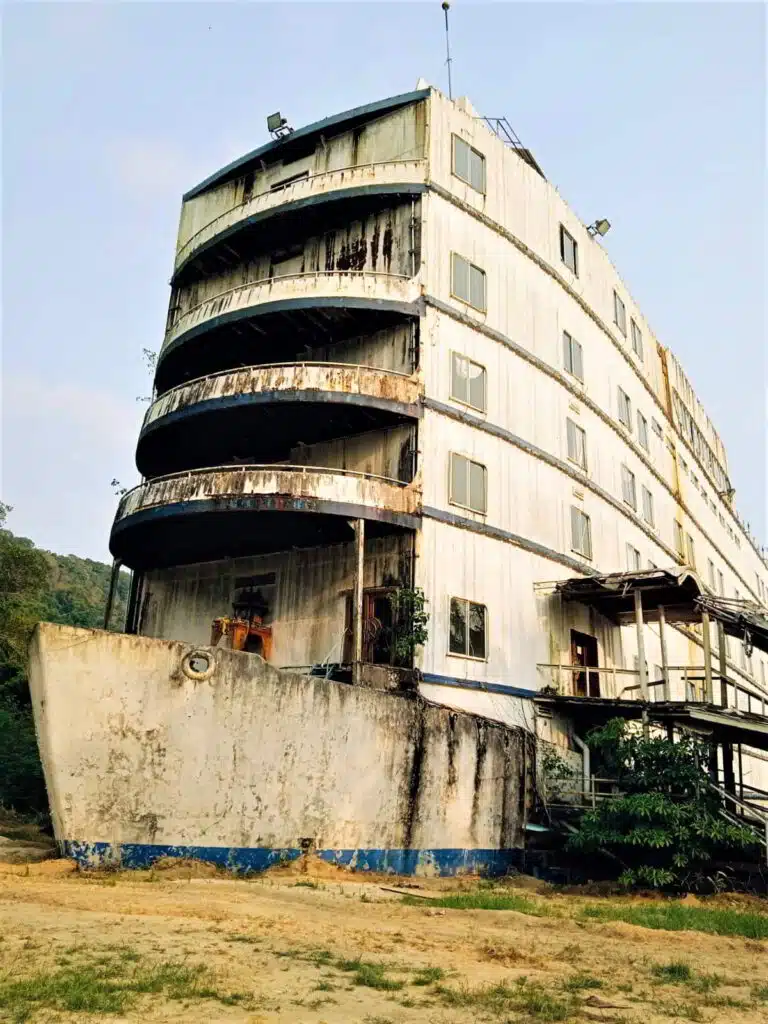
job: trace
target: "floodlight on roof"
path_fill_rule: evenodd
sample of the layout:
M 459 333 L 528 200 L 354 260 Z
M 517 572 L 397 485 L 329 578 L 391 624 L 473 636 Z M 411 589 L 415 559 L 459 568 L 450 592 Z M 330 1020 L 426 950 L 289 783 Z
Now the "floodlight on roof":
M 272 114 L 267 117 L 267 127 L 272 137 L 278 139 L 293 132 L 293 128 L 290 127 L 286 119 L 282 117 L 279 111 Z
M 597 220 L 591 225 L 587 229 L 590 236 L 595 237 L 595 235 L 599 235 L 602 237 L 606 235 L 610 229 L 611 225 L 609 221 L 603 218 Z

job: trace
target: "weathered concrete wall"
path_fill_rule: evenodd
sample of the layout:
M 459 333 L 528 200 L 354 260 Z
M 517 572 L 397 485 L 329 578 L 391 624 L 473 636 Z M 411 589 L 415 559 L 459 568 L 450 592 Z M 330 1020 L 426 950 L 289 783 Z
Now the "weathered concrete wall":
M 184 671 L 184 657 L 195 649 L 184 644 L 41 623 L 31 643 L 30 677 L 35 717 L 56 835 L 68 851 L 85 858 L 119 855 L 130 865 L 164 854 L 197 855 L 243 867 L 263 866 L 282 853 L 296 857 L 302 840 L 310 840 L 325 859 L 366 867 L 451 872 L 463 866 L 499 867 L 514 861 L 523 843 L 524 797 L 533 765 L 526 733 L 402 696 L 274 670 L 254 656 L 209 648 L 214 668 L 209 678 L 197 682 Z
M 291 450 L 290 458 L 291 464 L 341 469 L 410 482 L 413 478 L 415 468 L 416 428 L 408 424 L 386 429 L 372 431 L 319 443 L 303 445 Z
M 354 583 L 355 549 L 350 543 L 156 570 L 147 574 L 145 585 L 146 601 L 139 632 L 151 637 L 201 644 L 209 643 L 213 618 L 231 614 L 239 580 L 274 575 L 274 585 L 257 584 L 270 608 L 265 620 L 271 626 L 273 637 L 272 665 L 278 666 L 308 666 L 322 662 L 342 662 L 346 629 L 346 601 Z M 407 580 L 410 567 L 411 537 L 404 535 L 367 539 L 365 549 L 364 587 L 373 588 L 391 584 L 392 580 Z

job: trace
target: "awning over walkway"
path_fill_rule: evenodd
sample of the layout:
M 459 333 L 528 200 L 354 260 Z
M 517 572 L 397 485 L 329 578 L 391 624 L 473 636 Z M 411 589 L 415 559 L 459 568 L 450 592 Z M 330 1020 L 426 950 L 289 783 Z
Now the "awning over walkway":
M 556 584 L 556 591 L 566 600 L 575 600 L 589 605 L 606 617 L 620 625 L 631 623 L 635 617 L 634 593 L 640 591 L 642 598 L 644 621 L 658 621 L 658 606 L 664 606 L 667 622 L 701 622 L 701 613 L 695 602 L 704 589 L 695 572 L 685 568 L 677 569 L 672 568 L 609 574 L 601 576 L 571 578 Z

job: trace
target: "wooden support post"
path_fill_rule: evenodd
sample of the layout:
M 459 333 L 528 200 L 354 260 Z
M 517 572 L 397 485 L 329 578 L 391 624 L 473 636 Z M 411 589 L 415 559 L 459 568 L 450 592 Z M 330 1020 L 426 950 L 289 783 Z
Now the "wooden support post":
M 718 636 L 719 674 L 720 674 L 721 698 L 720 702 L 722 707 L 727 708 L 728 704 L 727 677 L 727 649 L 725 632 L 723 623 L 719 620 L 717 624 Z
M 649 697 L 648 677 L 646 660 L 645 656 L 644 633 L 644 624 L 642 604 L 642 598 L 640 590 L 636 589 L 634 592 L 634 602 L 637 636 L 639 680 L 641 696 L 644 701 L 648 701 Z
M 365 524 L 363 519 L 356 519 L 352 524 L 355 534 L 355 571 L 353 601 L 353 657 L 352 674 L 354 683 L 360 683 L 363 654 L 363 609 Z
M 122 563 L 120 559 L 115 558 L 113 562 L 107 599 L 104 617 L 104 630 L 108 630 L 109 628 L 117 583 L 118 581 L 120 568 Z
M 663 696 L 665 701 L 671 700 L 671 693 L 665 628 L 666 623 L 665 616 L 665 610 L 663 606 L 658 606 L 660 648 L 661 652 L 663 685 Z
M 709 614 L 706 610 L 702 610 L 702 621 L 704 656 L 705 692 L 705 700 L 709 703 L 713 703 L 713 691 L 710 622 Z
M 738 748 L 738 759 L 739 781 L 739 798 L 743 803 L 744 797 L 743 761 L 742 758 L 742 745 L 739 741 Z

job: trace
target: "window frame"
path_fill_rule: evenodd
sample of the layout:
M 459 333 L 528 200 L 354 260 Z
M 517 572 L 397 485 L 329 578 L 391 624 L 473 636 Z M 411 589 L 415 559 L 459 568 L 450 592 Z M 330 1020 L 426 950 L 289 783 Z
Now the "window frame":
M 636 411 L 638 444 L 648 453 L 650 453 L 650 443 L 648 426 L 648 422 L 646 418 L 639 409 Z
M 626 305 L 615 289 L 613 290 L 614 301 L 614 323 L 625 338 L 627 337 Z M 618 315 L 621 310 L 621 316 Z
M 584 371 L 583 348 L 581 344 L 570 332 L 563 330 L 562 334 L 563 350 L 563 363 L 565 372 L 584 385 Z M 581 377 L 576 373 L 573 359 L 574 345 L 578 349 L 581 372 Z M 568 360 L 565 356 L 566 348 L 568 352 Z M 570 361 L 571 367 L 567 366 Z
M 685 539 L 685 531 L 683 526 L 678 519 L 674 518 L 673 522 L 674 546 L 677 556 L 684 560 L 686 556 Z
M 488 473 L 487 466 L 460 452 L 450 450 L 448 464 L 448 503 L 457 507 L 465 509 L 478 515 L 487 516 L 488 512 Z M 454 459 L 463 459 L 467 466 L 466 492 L 468 501 L 471 500 L 470 485 L 470 467 L 474 465 L 483 469 L 483 487 L 484 507 L 482 511 L 454 499 L 452 495 L 454 476 Z
M 487 413 L 487 368 L 483 365 L 459 352 L 455 350 L 450 350 L 450 380 L 449 391 L 450 399 L 478 412 Z M 482 370 L 483 380 L 483 390 L 484 406 L 480 407 L 471 403 L 472 402 L 458 397 L 454 393 L 454 360 L 462 360 L 472 366 L 478 367 Z M 468 396 L 470 392 L 468 383 Z
M 633 572 L 640 571 L 641 567 L 642 557 L 640 551 L 629 542 L 626 542 L 625 547 L 626 562 L 628 571 Z
M 452 149 L 451 156 L 452 174 L 466 184 L 482 195 L 487 195 L 487 167 L 485 155 L 467 142 L 456 133 L 452 133 Z M 456 158 L 456 143 L 464 144 L 471 153 L 480 158 L 482 170 L 482 188 L 479 188 L 470 178 L 466 178 L 457 171 Z
M 587 457 L 586 434 L 585 429 L 578 424 L 570 417 L 566 417 L 566 452 L 568 460 L 578 467 L 586 474 L 588 463 Z M 580 460 L 572 456 L 570 443 L 571 435 L 571 428 L 580 435 L 582 460 Z
M 617 385 L 617 421 L 626 429 L 629 434 L 633 433 L 632 401 L 629 395 L 623 389 L 620 385 Z M 626 412 L 626 420 L 622 416 L 622 406 Z
M 621 463 L 621 489 L 623 502 L 636 513 L 638 509 L 637 498 L 637 480 L 636 475 L 625 463 Z M 631 500 L 627 495 L 627 488 L 624 484 L 630 484 Z
M 634 353 L 642 363 L 644 360 L 644 353 L 643 334 L 634 317 L 630 317 L 630 332 L 632 349 Z
M 560 223 L 559 228 L 560 256 L 562 262 L 575 277 L 579 278 L 579 268 L 578 243 L 572 234 Z M 566 259 L 566 247 L 565 242 L 567 238 L 570 242 L 572 247 L 573 257 L 573 267 Z
M 459 596 L 449 594 L 448 605 L 448 645 L 447 656 L 463 658 L 471 661 L 488 662 L 489 640 L 489 622 L 488 607 L 483 603 Z M 472 605 L 483 608 L 484 612 L 483 623 L 483 630 L 484 652 L 482 656 L 469 654 L 469 609 Z M 465 653 L 451 650 L 451 614 L 453 601 L 465 604 L 465 619 L 466 629 L 465 646 Z
M 646 485 L 641 485 L 642 516 L 647 525 L 653 529 L 656 529 L 655 514 L 655 505 L 653 492 Z M 646 513 L 650 510 L 650 518 Z
M 482 313 L 487 313 L 487 276 L 485 270 L 455 251 L 451 251 L 451 269 L 450 292 L 451 297 Z M 466 264 L 468 268 L 468 279 L 469 293 L 471 297 L 471 269 L 478 271 L 482 276 L 483 282 L 483 296 L 484 306 L 479 306 L 475 305 L 470 298 L 464 298 L 456 293 L 454 289 L 455 279 L 455 266 L 456 260 L 460 260 Z
M 579 507 L 575 505 L 570 505 L 570 522 L 571 544 L 571 551 L 590 561 L 593 561 L 593 554 L 594 550 L 592 541 L 591 526 L 591 517 Z M 588 552 L 583 551 L 579 548 L 575 546 L 574 529 L 574 513 L 583 518 L 586 523 L 586 535 Z M 581 536 L 585 535 L 582 529 Z

